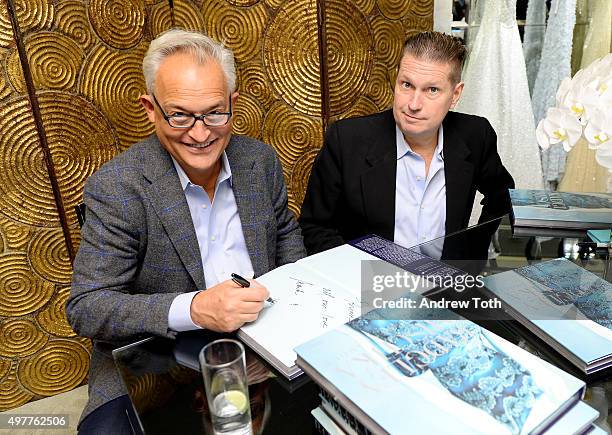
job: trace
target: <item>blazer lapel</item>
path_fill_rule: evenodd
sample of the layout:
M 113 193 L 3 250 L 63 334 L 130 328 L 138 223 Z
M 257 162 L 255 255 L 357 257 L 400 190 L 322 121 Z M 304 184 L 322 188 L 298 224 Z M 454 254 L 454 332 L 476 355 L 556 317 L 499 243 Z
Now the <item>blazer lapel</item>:
M 393 241 L 395 221 L 395 194 L 397 165 L 395 123 L 392 112 L 388 111 L 383 123 L 371 129 L 371 140 L 373 144 L 365 159 L 369 168 L 361 174 L 361 186 L 365 213 L 372 232 Z
M 150 145 L 147 149 L 147 155 L 145 161 L 144 176 L 151 184 L 146 188 L 150 201 L 166 232 L 177 252 L 184 266 L 195 283 L 198 289 L 206 288 L 200 251 L 189 208 L 171 157 L 162 146 L 156 136 L 152 136 Z
M 447 234 L 460 230 L 467 224 L 466 219 L 469 219 L 469 215 L 472 208 L 472 203 L 468 204 L 473 183 L 474 165 L 467 160 L 471 152 L 463 140 L 454 130 L 453 126 L 444 121 L 444 167 L 446 183 L 446 218 L 445 229 Z
M 262 181 L 255 175 L 255 161 L 254 156 L 248 153 L 248 149 L 237 144 L 237 138 L 232 136 L 226 152 L 232 173 L 232 186 L 246 245 L 254 272 L 255 278 L 269 271 L 268 256 L 264 249 L 267 234 L 260 234 L 263 229 L 262 216 L 258 214 L 261 205 L 256 203 L 263 198 Z

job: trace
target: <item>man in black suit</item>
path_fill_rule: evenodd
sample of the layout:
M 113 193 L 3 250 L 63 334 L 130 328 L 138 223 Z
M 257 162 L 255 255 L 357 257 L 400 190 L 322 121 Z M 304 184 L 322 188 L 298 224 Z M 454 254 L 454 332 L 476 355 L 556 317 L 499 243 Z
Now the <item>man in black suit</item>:
M 393 109 L 373 115 L 338 121 L 328 129 L 323 147 L 314 164 L 301 213 L 300 223 L 307 251 L 311 254 L 337 246 L 357 237 L 374 233 L 405 246 L 412 246 L 463 229 L 468 225 L 476 190 L 484 195 L 481 222 L 510 212 L 509 188 L 514 188 L 513 179 L 502 164 L 496 148 L 496 134 L 487 120 L 481 117 L 448 111 L 458 103 L 464 84 L 460 81 L 461 67 L 467 51 L 459 39 L 437 32 L 423 32 L 408 39 L 405 43 L 395 84 Z

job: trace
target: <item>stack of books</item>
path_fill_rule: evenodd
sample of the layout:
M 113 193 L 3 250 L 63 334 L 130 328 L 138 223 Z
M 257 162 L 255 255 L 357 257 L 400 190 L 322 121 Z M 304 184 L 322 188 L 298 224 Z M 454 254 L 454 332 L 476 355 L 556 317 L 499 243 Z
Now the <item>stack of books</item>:
M 587 230 L 592 229 L 610 229 L 612 225 L 612 194 L 600 193 L 583 193 L 555 192 L 542 190 L 510 189 L 513 218 L 512 222 L 513 234 L 519 236 L 584 237 Z

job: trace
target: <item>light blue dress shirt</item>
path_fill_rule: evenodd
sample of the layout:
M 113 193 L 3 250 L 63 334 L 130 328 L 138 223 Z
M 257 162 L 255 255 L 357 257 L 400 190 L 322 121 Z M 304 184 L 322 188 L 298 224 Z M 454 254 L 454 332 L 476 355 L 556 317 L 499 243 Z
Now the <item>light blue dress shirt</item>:
M 446 205 L 446 193 L 443 152 L 443 129 L 440 125 L 437 144 L 426 176 L 425 161 L 420 155 L 414 152 L 406 141 L 400 129 L 396 125 L 397 162 L 394 242 L 405 247 L 411 247 L 445 235 Z M 441 248 L 439 247 L 432 252 L 426 254 L 439 259 L 441 254 Z
M 202 186 L 193 184 L 179 164 L 172 158 L 189 207 L 200 250 L 206 284 L 208 288 L 231 278 L 231 273 L 237 273 L 246 278 L 253 278 L 254 272 L 245 242 L 240 219 L 232 187 L 232 177 L 230 165 L 225 152 L 221 156 L 222 166 L 216 182 L 213 203 Z M 199 291 L 179 295 L 173 301 L 170 308 L 168 321 L 169 329 L 176 331 L 183 331 L 201 328 L 192 321 L 190 314 L 190 306 L 193 298 Z

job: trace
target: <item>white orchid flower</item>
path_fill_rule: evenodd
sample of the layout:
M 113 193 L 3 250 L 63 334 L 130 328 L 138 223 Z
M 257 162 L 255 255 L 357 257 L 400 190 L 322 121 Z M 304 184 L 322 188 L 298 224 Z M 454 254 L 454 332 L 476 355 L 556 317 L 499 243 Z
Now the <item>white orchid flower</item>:
M 582 134 L 582 126 L 576 117 L 568 110 L 564 108 L 549 108 L 547 115 L 538 125 L 536 129 L 536 138 L 541 148 L 546 149 L 555 144 L 562 143 L 565 150 L 568 153 L 580 138 Z
M 589 143 L 591 148 L 598 149 L 603 147 L 612 149 L 612 114 L 609 110 L 605 111 L 600 109 L 595 111 L 594 111 L 587 124 L 584 130 L 584 136 Z

